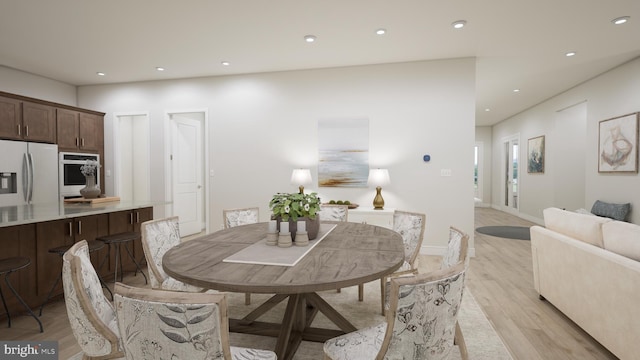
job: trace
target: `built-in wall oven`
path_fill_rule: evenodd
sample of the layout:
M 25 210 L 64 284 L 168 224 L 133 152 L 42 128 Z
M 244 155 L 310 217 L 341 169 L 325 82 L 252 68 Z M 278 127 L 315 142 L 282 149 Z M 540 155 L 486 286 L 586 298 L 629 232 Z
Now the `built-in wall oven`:
M 87 160 L 91 160 L 100 162 L 99 154 L 63 152 L 59 152 L 59 176 L 60 196 L 64 198 L 78 197 L 81 196 L 80 191 L 86 184 L 85 178 L 80 169 L 82 165 L 85 165 Z M 96 184 L 100 187 L 100 166 L 96 170 Z

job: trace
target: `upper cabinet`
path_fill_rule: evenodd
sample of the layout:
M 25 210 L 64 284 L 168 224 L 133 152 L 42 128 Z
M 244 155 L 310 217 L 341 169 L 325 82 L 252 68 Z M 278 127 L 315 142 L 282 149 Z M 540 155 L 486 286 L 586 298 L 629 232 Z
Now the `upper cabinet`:
M 57 111 L 57 133 L 59 150 L 72 151 L 80 151 L 98 152 L 102 150 L 103 136 L 103 117 L 98 115 L 71 110 L 58 108 Z
M 48 105 L 35 103 L 4 97 L 0 97 L 0 138 L 7 139 L 52 143 L 56 143 L 56 127 L 55 108 Z

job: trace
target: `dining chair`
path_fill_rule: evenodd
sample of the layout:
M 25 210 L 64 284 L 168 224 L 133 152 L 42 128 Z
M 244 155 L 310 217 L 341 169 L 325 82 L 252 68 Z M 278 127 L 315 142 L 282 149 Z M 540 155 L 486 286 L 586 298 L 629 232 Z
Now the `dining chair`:
M 167 275 L 162 266 L 162 260 L 165 253 L 170 249 L 181 243 L 179 228 L 179 217 L 175 216 L 161 219 L 147 221 L 141 224 L 141 240 L 144 254 L 147 263 L 150 283 L 153 289 L 193 292 L 200 292 L 205 289 L 182 282 Z
M 242 225 L 253 224 L 259 221 L 259 207 L 252 207 L 250 208 L 224 209 L 223 212 L 224 229 L 226 229 Z M 245 293 L 245 305 L 250 305 L 251 301 L 251 293 Z
M 344 222 L 348 221 L 348 205 L 326 204 L 321 204 L 319 212 L 320 214 L 320 221 L 323 222 L 340 222 L 340 221 Z
M 119 344 L 120 334 L 117 326 L 115 309 L 105 296 L 98 276 L 90 260 L 87 242 L 83 240 L 74 244 L 63 256 L 63 263 L 62 276 L 66 309 L 73 334 L 84 354 L 83 359 L 95 358 L 106 359 L 122 358 L 124 355 Z
M 463 261 L 452 267 L 430 273 L 409 275 L 404 277 L 392 278 L 390 282 L 390 308 L 386 315 L 385 322 L 331 339 L 325 342 L 323 347 L 324 359 L 339 360 L 359 360 L 388 359 L 441 360 L 448 359 L 454 348 L 454 339 L 456 331 L 456 325 L 462 299 L 466 267 Z
M 277 360 L 276 354 L 272 351 L 229 346 L 229 322 L 226 296 L 221 294 L 176 292 L 132 287 L 118 282 L 114 291 L 118 327 L 121 334 L 124 353 L 127 360 L 148 359 L 187 359 L 191 360 L 208 359 L 244 360 L 248 359 Z
M 324 222 L 348 222 L 348 205 L 328 204 L 321 204 L 320 206 L 319 215 L 321 223 Z M 359 297 L 359 301 L 363 301 L 363 284 L 358 285 Z M 337 288 L 337 292 L 341 292 L 341 288 Z
M 418 255 L 423 241 L 425 228 L 426 214 L 396 210 L 393 217 L 393 225 L 392 229 L 401 235 L 404 247 L 405 258 L 403 264 L 395 273 L 380 279 L 381 299 L 381 313 L 385 315 L 386 295 L 386 287 L 390 276 L 395 276 L 407 274 L 416 273 L 417 269 L 415 265 L 415 261 Z
M 252 207 L 250 208 L 226 209 L 223 210 L 224 229 L 226 229 L 242 225 L 258 223 L 259 219 L 259 207 Z
M 449 239 L 447 245 L 447 252 L 442 256 L 441 269 L 444 270 L 450 268 L 461 262 L 468 266 L 468 245 L 469 235 L 454 227 L 451 225 L 449 233 Z M 468 358 L 468 352 L 462 331 L 457 321 L 456 320 L 455 339 L 454 338 L 455 344 L 459 347 L 462 359 Z

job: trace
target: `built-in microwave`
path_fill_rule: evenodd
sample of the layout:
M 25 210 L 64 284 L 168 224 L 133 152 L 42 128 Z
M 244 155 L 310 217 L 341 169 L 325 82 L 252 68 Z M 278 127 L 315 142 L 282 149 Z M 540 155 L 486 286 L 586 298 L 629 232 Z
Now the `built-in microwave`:
M 59 152 L 59 176 L 60 196 L 64 198 L 77 197 L 81 196 L 80 191 L 86 184 L 86 180 L 80 169 L 82 165 L 85 165 L 87 160 L 91 160 L 100 162 L 99 154 L 63 152 Z M 96 184 L 100 187 L 100 166 L 96 170 Z

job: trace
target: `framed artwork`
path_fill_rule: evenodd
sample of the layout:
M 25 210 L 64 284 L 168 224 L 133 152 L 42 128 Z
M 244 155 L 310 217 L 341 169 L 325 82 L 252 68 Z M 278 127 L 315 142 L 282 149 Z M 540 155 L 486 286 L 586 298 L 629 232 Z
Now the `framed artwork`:
M 601 173 L 638 173 L 638 123 L 639 113 L 633 113 L 614 118 L 600 121 L 599 126 L 598 170 Z
M 528 139 L 527 162 L 528 163 L 527 167 L 528 173 L 544 173 L 545 163 L 545 135 Z
M 318 174 L 318 187 L 346 187 L 350 188 L 367 187 L 369 168 L 369 122 L 367 118 L 345 118 L 341 119 L 319 119 L 318 124 L 318 141 L 319 151 Z

